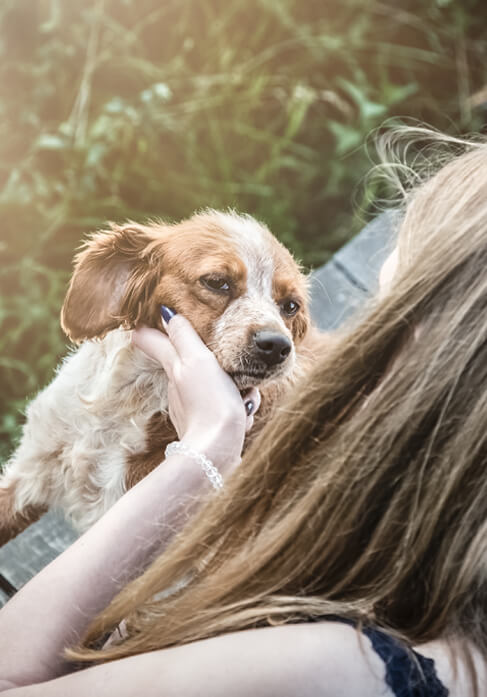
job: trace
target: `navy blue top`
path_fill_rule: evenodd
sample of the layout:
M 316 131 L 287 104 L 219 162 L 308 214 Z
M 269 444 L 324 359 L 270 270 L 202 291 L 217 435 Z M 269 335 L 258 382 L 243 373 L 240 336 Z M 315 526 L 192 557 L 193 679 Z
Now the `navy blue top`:
M 386 671 L 385 680 L 396 697 L 447 697 L 449 692 L 439 679 L 436 673 L 434 661 L 413 650 L 406 647 L 395 638 L 382 631 L 372 627 L 366 627 L 361 630 L 370 640 L 374 649 L 384 662 Z

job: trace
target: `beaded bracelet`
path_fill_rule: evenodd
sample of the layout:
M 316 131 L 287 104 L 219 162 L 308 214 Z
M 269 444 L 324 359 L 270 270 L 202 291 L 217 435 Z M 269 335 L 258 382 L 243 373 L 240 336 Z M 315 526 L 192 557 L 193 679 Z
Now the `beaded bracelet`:
M 203 471 L 215 489 L 221 489 L 223 486 L 223 479 L 217 468 L 213 464 L 205 455 L 196 450 L 190 448 L 179 441 L 173 441 L 166 446 L 165 453 L 166 457 L 177 454 L 189 457 L 196 460 L 200 465 Z

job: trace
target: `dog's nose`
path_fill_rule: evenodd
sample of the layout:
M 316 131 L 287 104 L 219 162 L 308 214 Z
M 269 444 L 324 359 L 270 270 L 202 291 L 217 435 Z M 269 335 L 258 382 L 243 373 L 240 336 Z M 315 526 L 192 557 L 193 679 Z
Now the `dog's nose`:
M 254 333 L 254 340 L 257 356 L 270 367 L 281 363 L 287 358 L 291 351 L 292 345 L 290 339 L 283 334 L 267 330 L 262 330 Z

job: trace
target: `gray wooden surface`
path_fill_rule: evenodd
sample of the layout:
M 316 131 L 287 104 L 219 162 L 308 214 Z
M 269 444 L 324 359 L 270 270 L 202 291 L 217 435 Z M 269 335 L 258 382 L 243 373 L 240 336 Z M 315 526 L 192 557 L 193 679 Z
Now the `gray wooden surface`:
M 383 213 L 363 229 L 360 234 L 343 247 L 327 264 L 313 272 L 311 282 L 311 314 L 317 326 L 324 330 L 336 328 L 361 307 L 367 297 L 376 290 L 379 269 L 394 244 L 397 216 L 393 213 Z M 64 550 L 77 536 L 73 528 L 58 515 L 50 511 L 37 523 L 0 549 L 0 574 L 16 588 L 20 587 Z M 0 606 L 6 602 L 7 596 L 0 585 Z
M 358 310 L 367 298 L 377 290 L 379 270 L 395 243 L 398 214 L 392 211 L 387 211 L 376 218 L 370 223 L 354 238 L 335 254 L 331 260 L 312 274 L 311 285 L 311 314 L 318 327 L 325 330 L 335 329 Z
M 0 549 L 0 573 L 16 588 L 20 587 L 51 561 L 72 542 L 76 539 L 76 533 L 72 528 L 60 515 L 53 512 L 49 512 L 41 518 L 39 522 L 33 525 Z

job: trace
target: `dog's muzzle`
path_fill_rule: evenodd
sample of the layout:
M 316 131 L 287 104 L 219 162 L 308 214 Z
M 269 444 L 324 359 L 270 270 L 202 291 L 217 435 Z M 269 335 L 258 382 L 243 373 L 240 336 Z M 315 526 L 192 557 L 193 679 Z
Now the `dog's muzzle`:
M 291 352 L 292 346 L 290 339 L 281 333 L 266 330 L 262 330 L 255 333 L 253 337 L 254 348 L 252 352 L 257 360 L 264 363 L 269 369 L 284 362 Z
M 265 380 L 277 378 L 286 371 L 286 362 L 292 351 L 292 340 L 285 335 L 276 331 L 263 329 L 256 332 L 251 336 L 245 352 L 239 358 L 238 369 L 229 371 L 229 373 L 241 390 L 251 386 L 257 386 Z

